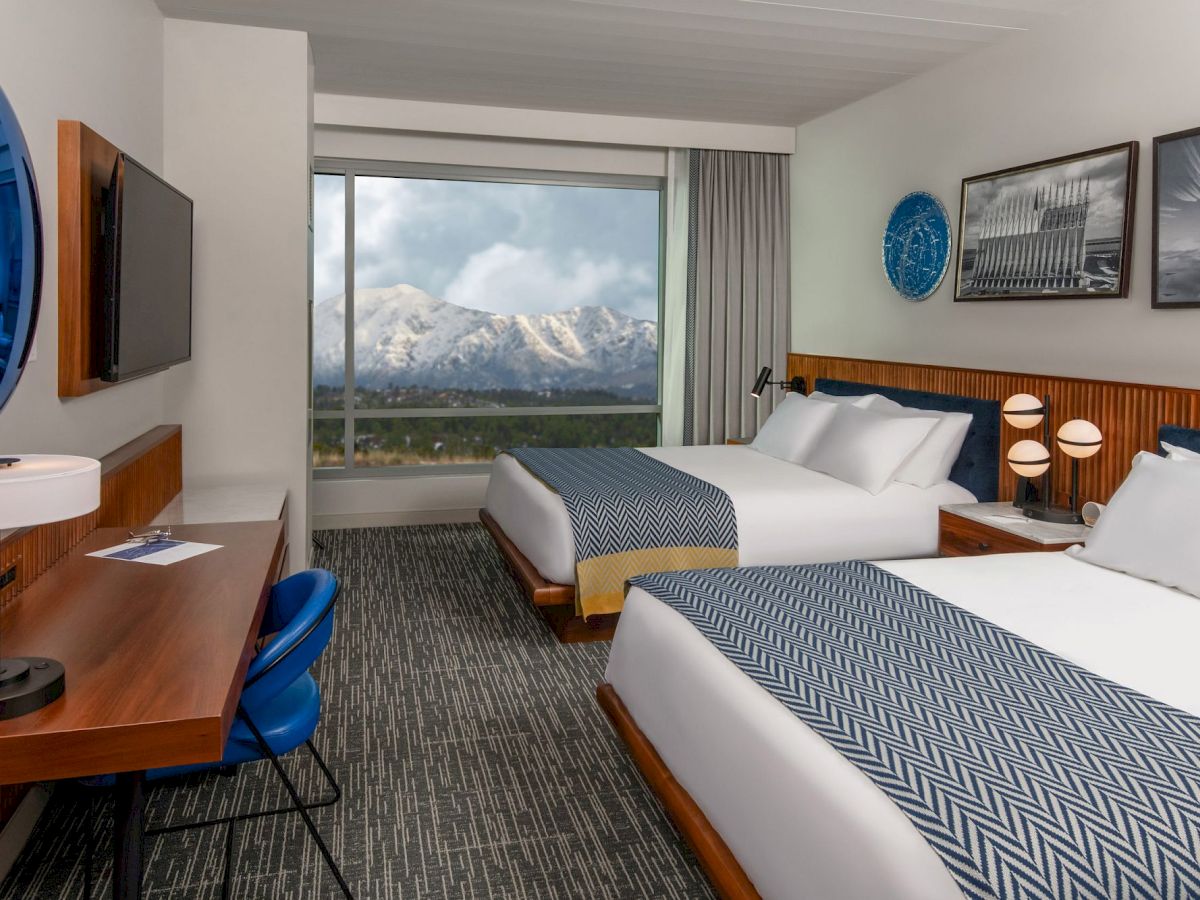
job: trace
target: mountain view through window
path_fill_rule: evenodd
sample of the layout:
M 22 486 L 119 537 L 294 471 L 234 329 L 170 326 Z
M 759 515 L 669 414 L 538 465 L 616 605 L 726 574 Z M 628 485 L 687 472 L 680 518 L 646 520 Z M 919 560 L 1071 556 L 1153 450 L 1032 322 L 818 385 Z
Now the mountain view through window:
M 659 191 L 655 189 L 400 177 L 351 171 L 316 175 L 314 187 L 314 317 L 313 326 L 314 466 L 324 468 L 489 462 L 499 450 L 516 446 L 653 446 L 658 440 Z M 346 303 L 347 274 L 353 282 L 351 303 Z M 347 315 L 352 321 L 352 338 L 347 345 Z M 347 225 L 353 228 L 347 260 Z

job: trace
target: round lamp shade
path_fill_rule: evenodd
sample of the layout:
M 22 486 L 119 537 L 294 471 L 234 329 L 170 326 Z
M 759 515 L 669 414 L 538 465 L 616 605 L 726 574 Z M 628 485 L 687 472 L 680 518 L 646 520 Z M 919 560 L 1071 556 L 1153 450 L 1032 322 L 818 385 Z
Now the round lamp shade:
M 1073 419 L 1065 423 L 1057 432 L 1057 441 L 1059 449 L 1069 456 L 1082 459 L 1093 456 L 1100 450 L 1103 440 L 1102 435 L 1098 427 L 1089 421 L 1078 419 Z
M 1012 396 L 1006 400 L 1002 408 L 1003 418 L 1012 426 L 1019 429 L 1033 428 L 1042 422 L 1045 412 L 1044 402 L 1031 394 L 1021 393 Z
M 96 510 L 100 503 L 100 463 L 96 460 L 81 457 L 56 455 L 26 455 L 17 458 L 12 465 L 0 465 L 0 529 L 19 528 L 70 519 Z
M 1040 442 L 1032 440 L 1023 440 L 1013 445 L 1008 454 L 1008 463 L 1011 469 L 1021 477 L 1030 478 L 1040 477 L 1049 469 L 1051 460 L 1049 450 Z

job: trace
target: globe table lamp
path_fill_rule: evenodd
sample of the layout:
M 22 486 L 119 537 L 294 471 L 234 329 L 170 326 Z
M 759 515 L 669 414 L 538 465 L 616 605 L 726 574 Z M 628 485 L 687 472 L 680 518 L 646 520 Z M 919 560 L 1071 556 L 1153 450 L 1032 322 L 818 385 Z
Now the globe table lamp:
M 1034 441 L 1022 441 L 1017 446 L 1024 444 L 1036 444 L 1041 447 L 1047 464 L 1034 474 L 1025 474 L 1014 466 L 1010 455 L 1009 464 L 1019 476 L 1013 504 L 1024 511 L 1042 504 L 1050 491 L 1050 457 L 1048 448 L 1050 443 L 1049 420 L 1050 397 L 1046 395 L 1041 401 L 1035 395 L 1019 393 L 1009 397 L 1002 406 L 1002 416 L 1007 423 L 1017 429 L 1026 430 L 1041 424 L 1043 428 L 1043 439 L 1041 443 Z M 1031 466 L 1028 460 L 1018 460 L 1025 472 L 1037 467 Z M 1032 453 L 1032 447 L 1026 447 L 1024 453 Z M 1035 484 L 1035 480 L 1040 478 L 1040 487 Z
M 1072 485 L 1070 497 L 1070 511 L 1080 524 L 1084 521 L 1079 506 L 1079 474 L 1080 460 L 1094 456 L 1102 448 L 1103 438 L 1100 429 L 1094 424 L 1086 420 L 1074 419 L 1065 423 L 1057 432 L 1057 441 L 1059 449 L 1072 459 Z
M 1040 477 L 1049 471 L 1051 464 L 1050 451 L 1041 443 L 1034 440 L 1021 440 L 1010 449 L 1008 456 L 1008 463 L 1015 473 L 1024 478 L 1031 479 Z
M 83 457 L 52 455 L 26 455 L 0 458 L 0 531 L 61 521 L 89 513 L 100 505 L 100 462 Z M 0 720 L 13 718 L 35 711 L 59 698 L 65 690 L 65 669 L 58 661 L 42 657 L 5 657 L 0 652 Z
M 1006 400 L 1002 409 L 1004 420 L 1014 427 L 1023 430 L 1035 427 L 1046 419 L 1048 411 L 1049 399 L 1041 400 L 1030 394 L 1021 393 L 1014 395 Z
M 1069 508 L 1059 508 L 1052 504 L 1050 397 L 1046 395 L 1042 401 L 1030 394 L 1021 393 L 1011 396 L 1002 406 L 1002 414 L 1007 424 L 1020 429 L 1027 429 L 1042 425 L 1043 441 L 1021 440 L 1010 449 L 1007 461 L 1010 467 L 1019 477 L 1014 505 L 1022 509 L 1025 516 L 1038 520 L 1066 524 L 1083 524 L 1079 506 L 1079 460 L 1095 455 L 1101 448 L 1103 440 L 1099 428 L 1086 420 L 1074 419 L 1063 424 L 1056 433 L 1056 442 L 1059 449 L 1072 459 L 1072 478 Z M 1032 484 L 1034 478 L 1041 478 L 1040 490 L 1033 490 Z

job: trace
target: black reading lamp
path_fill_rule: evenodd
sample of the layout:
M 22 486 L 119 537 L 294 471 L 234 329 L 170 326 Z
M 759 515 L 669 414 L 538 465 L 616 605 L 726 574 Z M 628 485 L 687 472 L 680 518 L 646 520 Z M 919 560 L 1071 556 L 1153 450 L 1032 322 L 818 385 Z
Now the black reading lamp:
M 803 394 L 807 393 L 805 380 L 800 376 L 795 376 L 788 380 L 771 381 L 772 369 L 765 365 L 760 371 L 755 383 L 750 393 L 755 399 L 760 398 L 763 391 L 769 386 L 777 386 L 784 390 Z

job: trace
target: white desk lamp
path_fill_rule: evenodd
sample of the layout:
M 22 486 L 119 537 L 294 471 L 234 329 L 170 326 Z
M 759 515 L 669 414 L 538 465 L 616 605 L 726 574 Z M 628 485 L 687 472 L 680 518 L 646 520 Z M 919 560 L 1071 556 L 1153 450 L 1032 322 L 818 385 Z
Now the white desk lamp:
M 97 509 L 100 503 L 100 462 L 83 457 L 52 455 L 26 455 L 0 458 L 0 531 L 49 523 L 77 517 Z M 49 704 L 62 695 L 65 689 L 65 672 L 62 664 L 52 659 L 37 657 L 0 658 L 0 720 L 21 716 Z

